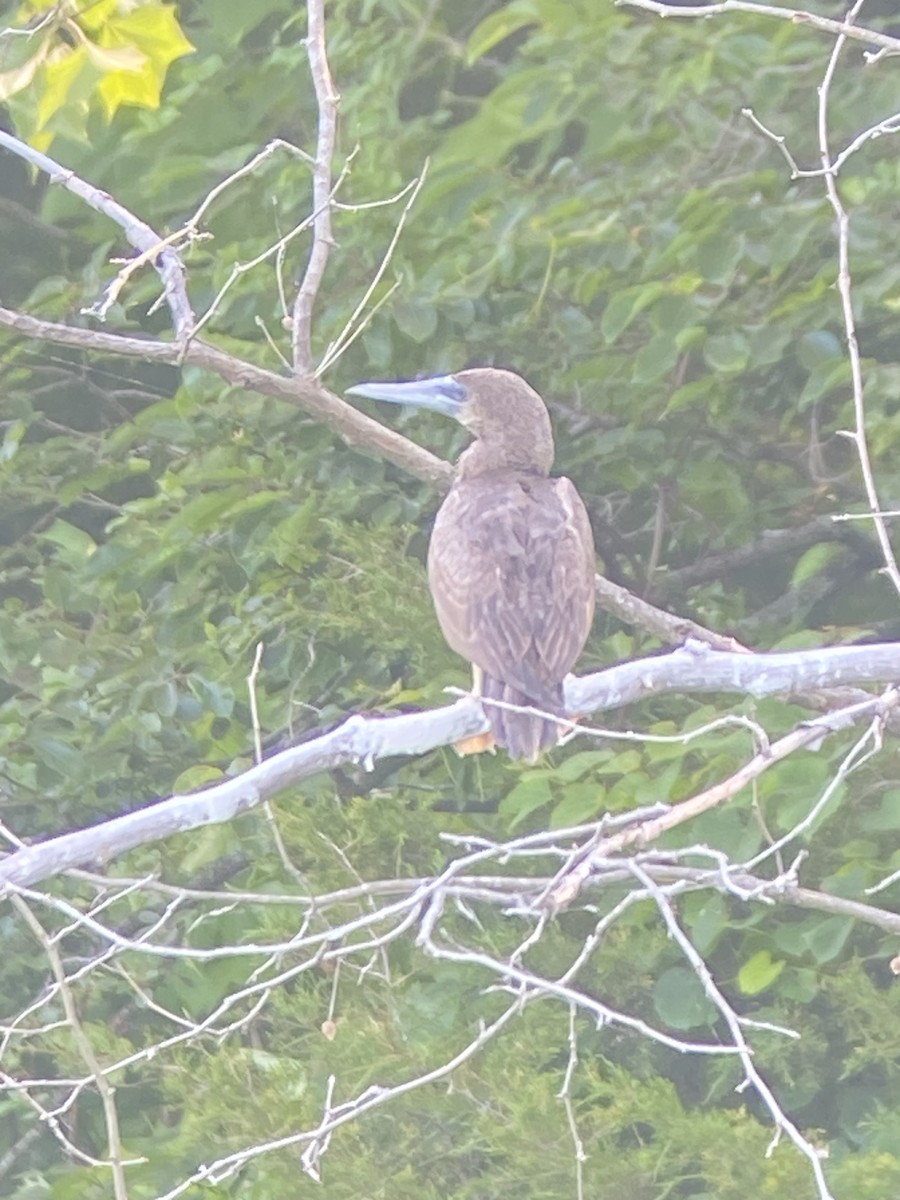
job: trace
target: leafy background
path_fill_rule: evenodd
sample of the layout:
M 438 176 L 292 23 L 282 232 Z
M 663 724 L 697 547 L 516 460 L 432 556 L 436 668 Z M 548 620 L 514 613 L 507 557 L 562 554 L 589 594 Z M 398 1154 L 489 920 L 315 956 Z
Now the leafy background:
M 753 17 L 664 22 L 596 0 L 333 0 L 328 9 L 329 59 L 342 97 L 339 157 L 353 155 L 314 333 L 320 355 L 343 328 L 390 242 L 399 207 L 353 208 L 396 193 L 430 161 L 428 177 L 381 288 L 400 286 L 326 379 L 330 387 L 494 363 L 521 370 L 552 404 L 560 469 L 574 478 L 588 504 L 608 575 L 658 602 L 762 648 L 895 637 L 897 605 L 864 522 L 704 573 L 709 556 L 862 504 L 855 453 L 840 431 L 854 427 L 835 281 L 835 231 L 820 179 L 791 180 L 780 155 L 739 113 L 749 105 L 807 167 L 817 166 L 816 93 L 831 42 L 815 31 Z M 466 678 L 432 617 L 422 565 L 435 495 L 388 464 L 348 448 L 301 412 L 203 375 L 3 337 L 0 470 L 0 802 L 3 822 L 23 838 L 73 829 L 232 773 L 253 760 L 246 676 L 262 641 L 258 697 L 266 741 L 275 746 L 355 712 L 437 704 Z M 0 41 L 7 124 L 162 230 L 178 228 L 214 185 L 275 136 L 312 148 L 317 115 L 303 47 L 304 7 L 282 0 L 138 4 L 122 26 L 113 2 L 85 5 L 76 20 L 100 51 L 38 61 L 41 38 Z M 196 1041 L 118 1081 L 124 1145 L 149 1163 L 129 1171 L 134 1196 L 158 1195 L 210 1157 L 317 1122 L 328 1074 L 345 1094 L 408 1077 L 453 1054 L 499 1006 L 481 972 L 427 961 L 410 945 L 394 944 L 387 979 L 341 985 L 334 1041 L 321 1034 L 333 980 L 311 971 L 275 995 L 253 1029 L 222 1043 Z M 793 1118 L 824 1151 L 835 1196 L 879 1200 L 900 1190 L 900 1028 L 888 936 L 840 917 L 739 903 L 703 892 L 680 903 L 682 921 L 739 1011 L 799 1029 L 800 1041 L 760 1035 L 757 1061 Z M 734 731 L 693 746 L 614 747 L 584 739 L 536 769 L 498 760 L 459 763 L 450 752 L 319 777 L 276 806 L 284 843 L 315 891 L 347 885 L 347 858 L 366 879 L 433 873 L 447 860 L 440 830 L 504 835 L 689 795 L 737 768 L 751 747 Z M 329 1196 L 547 1196 L 572 1188 L 572 1142 L 558 1093 L 567 1058 L 568 1013 L 538 1005 L 453 1078 L 338 1132 L 325 1162 Z M 771 1131 L 732 1061 L 682 1056 L 628 1034 L 583 1026 L 574 1098 L 592 1197 L 813 1196 L 809 1165 L 784 1145 L 766 1158 Z M 5 154 L 0 160 L 0 298 L 35 315 L 82 324 L 124 247 L 106 220 Z M 900 272 L 892 252 L 900 182 L 895 143 L 883 137 L 847 163 L 840 188 L 851 215 L 855 299 L 867 382 L 869 442 L 885 507 L 897 496 Z M 715 1019 L 648 902 L 617 923 L 582 982 L 606 1002 L 693 1037 L 716 1036 Z M 808 844 L 803 883 L 854 898 L 900 863 L 897 767 L 887 754 L 860 769 L 836 794 Z M 277 155 L 218 201 L 189 257 L 191 299 L 202 312 L 231 273 L 309 213 L 311 179 L 304 163 Z M 110 871 L 160 872 L 173 883 L 289 890 L 264 817 L 144 848 Z M 279 370 L 259 323 L 287 353 L 273 270 L 268 264 L 240 278 L 205 333 L 224 348 Z M 82 1017 L 102 1061 L 159 1038 L 156 1019 L 113 972 L 84 989 Z M 814 804 L 850 745 L 846 739 L 768 772 L 753 797 L 771 833 L 785 832 Z M 892 59 L 868 68 L 852 45 L 834 83 L 830 120 L 835 147 L 893 110 L 897 90 Z M 4 1197 L 110 1195 L 108 1175 L 67 1161 L 44 1129 L 0 1181 Z M 129 963 L 159 1002 L 199 1017 L 246 976 L 241 960 L 204 967 L 162 959 Z M 753 712 L 775 736 L 805 716 L 797 707 L 677 697 L 612 716 L 619 726 L 668 733 L 729 710 Z M 47 964 L 23 924 L 1 917 L 0 1011 L 9 1019 L 40 989 Z M 201 940 L 224 945 L 292 935 L 296 911 L 243 905 L 205 921 Z M 747 858 L 765 842 L 749 798 L 696 822 L 683 837 Z M 70 1037 L 9 1045 L 4 1071 L 66 1077 L 82 1070 Z M 299 1190 L 296 1155 L 273 1153 L 212 1194 L 285 1195 Z M 654 641 L 601 615 L 583 660 L 585 669 L 652 651 Z M 153 275 L 130 287 L 108 318 L 116 331 L 164 333 Z M 542 969 L 562 971 L 595 919 L 572 911 L 541 942 Z M 392 416 L 406 434 L 451 458 L 463 443 L 439 418 Z M 36 1127 L 33 1112 L 12 1092 L 0 1096 L 0 1157 Z M 69 1116 L 76 1140 L 103 1156 L 102 1111 L 87 1096 Z M 524 928 L 488 913 L 481 936 L 496 953 L 512 950 Z M 133 929 L 153 919 L 155 900 L 136 896 L 119 918 Z M 299 238 L 287 256 L 287 281 L 300 276 L 309 244 Z M 121 63 L 136 49 L 147 58 L 139 82 Z M 188 905 L 171 936 L 196 938 Z M 5 18 L 19 27 L 41 8 L 27 3 Z

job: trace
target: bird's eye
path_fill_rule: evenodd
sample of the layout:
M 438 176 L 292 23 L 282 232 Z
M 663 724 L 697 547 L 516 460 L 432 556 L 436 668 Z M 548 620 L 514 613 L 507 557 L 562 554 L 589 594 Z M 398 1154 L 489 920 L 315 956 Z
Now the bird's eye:
M 451 376 L 447 376 L 435 381 L 436 389 L 442 395 L 455 404 L 461 404 L 467 399 L 468 393 L 466 386 Z

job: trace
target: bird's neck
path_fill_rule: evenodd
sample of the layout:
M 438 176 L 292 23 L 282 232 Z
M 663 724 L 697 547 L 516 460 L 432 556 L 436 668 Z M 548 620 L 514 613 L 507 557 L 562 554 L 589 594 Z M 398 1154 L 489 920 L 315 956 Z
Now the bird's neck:
M 462 452 L 457 464 L 457 478 L 462 479 L 472 479 L 481 476 L 512 472 L 545 477 L 549 475 L 553 459 L 553 448 L 523 442 L 495 444 L 478 438 Z

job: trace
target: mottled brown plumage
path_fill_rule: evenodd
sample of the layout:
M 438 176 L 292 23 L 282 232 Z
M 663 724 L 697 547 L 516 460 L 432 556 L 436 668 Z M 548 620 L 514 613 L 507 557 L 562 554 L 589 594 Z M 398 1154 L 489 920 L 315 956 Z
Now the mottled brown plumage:
M 595 558 L 590 524 L 582 500 L 569 479 L 548 477 L 555 453 L 549 416 L 542 400 L 520 376 L 505 370 L 476 369 L 437 379 L 407 384 L 365 384 L 351 390 L 357 394 L 436 408 L 458 418 L 476 438 L 460 457 L 456 479 L 437 515 L 428 553 L 428 574 L 437 616 L 449 645 L 476 667 L 476 680 L 495 739 L 513 757 L 532 761 L 559 740 L 558 722 L 544 716 L 518 712 L 489 703 L 535 708 L 557 716 L 565 715 L 563 682 L 584 647 L 593 618 Z

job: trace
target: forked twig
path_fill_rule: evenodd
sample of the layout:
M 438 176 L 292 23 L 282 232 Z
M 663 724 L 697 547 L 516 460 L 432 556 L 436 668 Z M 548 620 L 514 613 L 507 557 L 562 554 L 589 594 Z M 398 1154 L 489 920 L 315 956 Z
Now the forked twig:
M 130 244 L 141 253 L 142 259 L 151 263 L 162 279 L 166 301 L 172 316 L 176 337 L 181 343 L 187 339 L 193 327 L 193 315 L 187 295 L 184 266 L 178 254 L 169 244 L 173 239 L 163 239 L 150 227 L 103 190 L 87 182 L 49 157 L 0 129 L 0 145 L 46 174 L 52 183 L 60 184 L 96 211 L 108 217 L 120 226 Z M 110 304 L 102 300 L 93 310 L 102 319 Z

